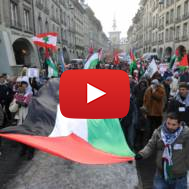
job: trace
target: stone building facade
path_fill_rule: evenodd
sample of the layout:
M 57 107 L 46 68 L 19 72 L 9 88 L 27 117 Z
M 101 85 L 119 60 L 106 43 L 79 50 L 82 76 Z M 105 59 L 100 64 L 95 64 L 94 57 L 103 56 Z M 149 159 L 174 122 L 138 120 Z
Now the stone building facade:
M 139 55 L 149 52 L 157 52 L 160 57 L 170 57 L 174 53 L 177 48 L 181 47 L 188 51 L 189 51 L 189 38 L 188 34 L 189 28 L 189 0 L 140 0 L 140 8 L 137 13 L 133 19 L 133 25 L 129 28 L 128 33 L 128 38 L 129 44 Z
M 102 47 L 106 50 L 108 46 L 108 39 L 104 33 L 100 21 L 95 16 L 91 9 L 87 6 L 83 0 L 12 0 L 0 0 L 0 68 L 1 66 L 0 72 L 13 73 L 18 71 L 23 65 L 39 67 L 43 65 L 44 50 L 35 46 L 31 40 L 32 36 L 40 33 L 51 32 L 58 32 L 58 41 L 57 45 L 60 51 L 63 51 L 65 60 L 67 63 L 73 58 L 84 57 L 88 54 L 88 49 L 92 44 L 95 49 Z M 88 10 L 91 10 L 92 14 L 88 14 Z

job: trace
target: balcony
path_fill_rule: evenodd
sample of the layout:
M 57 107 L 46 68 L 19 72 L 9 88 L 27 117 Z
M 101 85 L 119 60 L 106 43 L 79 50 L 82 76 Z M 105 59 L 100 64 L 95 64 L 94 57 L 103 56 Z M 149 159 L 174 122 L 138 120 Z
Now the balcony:
M 36 1 L 36 7 L 41 10 L 43 9 L 43 5 L 40 1 Z
M 187 20 L 189 17 L 189 13 L 185 13 L 182 17 L 182 20 Z
M 19 22 L 15 20 L 11 20 L 10 25 L 10 27 L 16 29 L 21 30 L 22 29 L 22 25 L 21 22 Z
M 157 28 L 161 31 L 164 30 L 164 25 L 161 25 Z
M 181 17 L 177 17 L 175 21 L 175 23 L 177 23 L 181 22 Z
M 151 43 L 153 47 L 154 46 L 157 45 L 157 41 L 155 41 Z
M 28 33 L 33 34 L 34 32 L 33 27 L 29 26 L 30 27 L 26 26 L 23 26 L 25 32 Z
M 49 8 L 46 7 L 45 6 L 44 11 L 48 16 L 50 12 Z
M 176 37 L 175 40 L 175 42 L 180 42 L 180 38 L 178 37 Z
M 164 43 L 164 41 L 163 40 L 159 40 L 158 43 L 160 45 Z
M 187 41 L 188 40 L 188 36 L 187 35 L 183 35 L 182 37 L 182 41 Z

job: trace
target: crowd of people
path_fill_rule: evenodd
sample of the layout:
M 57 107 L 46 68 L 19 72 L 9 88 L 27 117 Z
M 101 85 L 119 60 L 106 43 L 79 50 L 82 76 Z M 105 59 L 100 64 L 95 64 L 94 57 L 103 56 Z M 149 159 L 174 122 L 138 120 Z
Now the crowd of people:
M 165 187 L 174 186 L 173 188 L 185 188 L 187 169 L 189 164 L 188 159 L 189 141 L 189 70 L 187 67 L 184 71 L 168 69 L 162 74 L 157 71 L 152 77 L 148 77 L 140 73 L 139 69 L 136 69 L 131 72 L 129 63 L 123 62 L 117 65 L 100 62 L 96 68 L 99 69 L 107 69 L 122 70 L 128 73 L 130 82 L 130 109 L 128 115 L 120 119 L 121 125 L 127 142 L 130 147 L 136 154 L 136 160 L 138 160 L 149 157 L 153 151 L 157 151 L 157 171 L 154 183 L 154 188 L 162 188 L 160 185 Z M 27 115 L 28 110 L 28 106 L 33 96 L 37 95 L 39 89 L 47 82 L 49 78 L 46 78 L 43 69 L 40 73 L 39 78 L 29 78 L 27 75 L 27 68 L 24 67 L 19 77 L 10 77 L 6 74 L 0 74 L 0 126 L 1 128 L 13 125 L 18 125 L 22 124 Z M 64 70 L 79 69 L 83 69 L 84 66 L 81 62 L 78 66 L 66 65 Z M 27 150 L 26 146 L 23 146 L 22 156 Z M 144 69 L 144 73 L 147 68 L 148 64 Z M 58 76 L 62 76 L 60 72 Z

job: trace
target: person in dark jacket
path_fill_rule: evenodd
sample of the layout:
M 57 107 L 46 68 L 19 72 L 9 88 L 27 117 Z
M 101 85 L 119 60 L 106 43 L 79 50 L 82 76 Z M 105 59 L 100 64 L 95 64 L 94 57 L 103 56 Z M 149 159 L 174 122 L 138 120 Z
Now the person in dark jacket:
M 138 120 L 138 124 L 136 132 L 135 145 L 135 150 L 137 151 L 142 149 L 147 143 L 151 136 L 150 135 L 150 126 L 149 121 L 147 115 L 147 110 L 144 106 L 140 108 L 138 112 L 139 117 Z
M 143 101 L 145 92 L 148 87 L 148 83 L 146 79 L 145 81 L 144 79 L 142 80 L 134 87 L 133 94 L 135 96 L 137 105 L 139 108 L 143 106 Z
M 189 69 L 186 69 L 183 74 L 181 74 L 180 78 L 180 82 L 184 82 L 189 83 Z
M 186 123 L 189 127 L 189 88 L 187 84 L 187 83 L 183 82 L 185 83 L 180 83 L 179 86 L 179 92 L 177 96 L 170 101 L 167 112 L 169 113 L 170 112 L 176 112 L 179 116 L 182 121 L 186 122 Z
M 134 149 L 134 143 L 136 135 L 136 131 L 138 120 L 138 110 L 135 99 L 131 96 L 130 99 L 130 108 L 128 113 L 127 116 L 126 116 L 120 120 L 121 125 L 123 130 L 123 132 L 125 136 L 126 140 L 128 144 L 131 149 Z
M 163 76 L 163 80 L 166 80 L 169 76 L 169 78 L 173 76 L 173 74 L 171 70 L 169 69 L 166 71 L 165 72 Z
M 171 77 L 167 77 L 165 80 L 164 82 L 163 80 L 163 85 L 165 89 L 166 96 L 165 101 L 165 106 L 164 108 L 166 111 L 168 103 L 170 96 L 170 92 L 171 90 L 170 85 L 172 82 L 172 78 Z
M 11 112 L 9 110 L 9 106 L 13 98 L 13 91 L 9 86 L 3 75 L 0 75 L 0 103 L 2 107 L 4 110 L 5 115 L 4 116 L 5 124 L 9 124 L 7 123 L 10 122 L 12 118 Z

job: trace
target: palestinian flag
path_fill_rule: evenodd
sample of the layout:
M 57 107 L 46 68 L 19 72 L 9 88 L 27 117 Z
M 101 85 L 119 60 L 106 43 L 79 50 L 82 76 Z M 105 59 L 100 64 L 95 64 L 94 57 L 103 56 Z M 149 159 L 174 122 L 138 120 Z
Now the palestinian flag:
M 177 62 L 180 62 L 182 59 L 183 58 L 179 51 L 179 49 L 176 49 L 175 53 L 171 58 L 170 63 L 170 67 L 169 65 L 170 69 L 175 69 L 177 65 L 175 65 L 179 63 Z
M 169 68 L 172 69 L 177 58 L 176 55 L 173 55 L 170 60 L 169 64 Z
M 53 61 L 50 55 L 49 54 L 48 49 L 46 49 L 46 60 L 45 61 L 48 66 L 48 78 L 54 77 L 58 77 L 58 69 L 54 62 Z
M 131 49 L 130 54 L 131 63 L 130 66 L 130 74 L 133 75 L 133 71 L 136 70 L 137 70 L 137 65 L 135 57 L 133 52 Z
M 99 51 L 95 53 L 94 53 L 90 56 L 85 64 L 84 69 L 95 69 L 97 65 L 101 59 L 102 57 L 102 49 L 99 49 Z
M 34 43 L 35 44 L 41 47 L 48 48 L 56 50 L 57 39 L 58 33 L 53 32 L 49 32 L 49 33 L 38 34 L 38 35 L 32 38 L 32 39 Z
M 141 78 L 144 74 L 145 73 L 142 62 L 141 60 L 140 62 L 139 74 L 139 78 Z
M 126 142 L 118 119 L 102 119 L 98 120 L 94 119 L 93 120 L 79 119 L 70 119 L 66 118 L 61 114 L 59 106 L 59 79 L 51 79 L 39 92 L 38 97 L 34 97 L 29 107 L 28 115 L 23 125 L 15 127 L 9 127 L 2 130 L 1 129 L 0 136 L 9 139 L 17 141 L 54 155 L 77 162 L 87 164 L 110 164 L 130 161 L 133 160 L 134 154 L 129 148 Z

